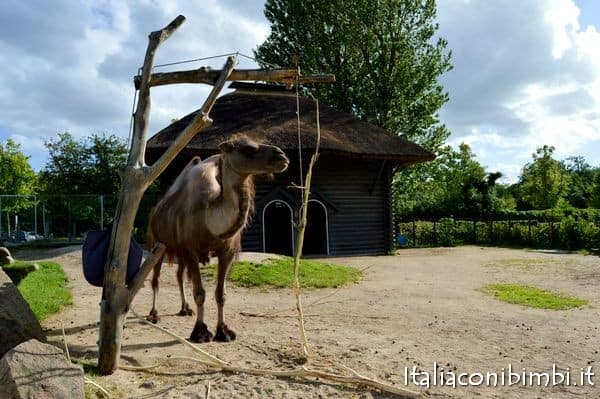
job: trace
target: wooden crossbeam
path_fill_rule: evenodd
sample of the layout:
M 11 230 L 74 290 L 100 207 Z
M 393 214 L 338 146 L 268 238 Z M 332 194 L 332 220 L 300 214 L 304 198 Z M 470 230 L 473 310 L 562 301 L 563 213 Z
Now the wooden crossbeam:
M 226 80 L 231 81 L 255 81 L 278 82 L 288 84 L 292 84 L 297 81 L 302 84 L 311 83 L 330 83 L 335 82 L 335 75 L 331 74 L 321 74 L 301 75 L 297 68 L 280 68 L 276 69 L 234 69 Z M 222 70 L 214 70 L 208 67 L 201 67 L 193 70 L 177 71 L 161 73 L 155 73 L 151 75 L 148 83 L 148 87 L 167 85 L 171 84 L 198 83 L 213 85 L 221 74 Z M 134 76 L 134 83 L 137 90 L 140 87 L 141 75 Z

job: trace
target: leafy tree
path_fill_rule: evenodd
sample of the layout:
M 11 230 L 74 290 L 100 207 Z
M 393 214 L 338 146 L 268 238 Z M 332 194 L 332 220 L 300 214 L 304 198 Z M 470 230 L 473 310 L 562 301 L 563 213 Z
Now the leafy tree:
M 10 139 L 8 139 L 4 144 L 0 142 L 0 194 L 5 195 L 31 195 L 35 193 L 37 181 L 37 177 L 29 163 L 29 158 L 21 150 L 21 146 Z M 1 209 L 5 212 L 17 212 L 32 205 L 32 198 L 24 198 L 6 197 L 2 198 Z M 8 231 L 10 232 L 10 217 L 6 217 Z
M 77 141 L 68 131 L 59 134 L 57 139 L 50 139 L 46 144 L 51 158 L 41 173 L 45 192 L 55 194 L 116 194 L 120 186 L 120 179 L 119 174 L 125 163 L 127 155 L 127 147 L 123 140 L 113 135 L 101 135 L 93 134 L 88 138 Z
M 565 164 L 566 170 L 570 176 L 570 183 L 567 190 L 566 198 L 571 205 L 576 208 L 588 208 L 591 204 L 594 186 L 593 181 L 595 173 L 594 169 L 588 164 L 582 156 L 574 156 L 566 159 Z
M 545 145 L 537 150 L 532 156 L 534 161 L 524 166 L 520 180 L 520 192 L 523 202 L 531 209 L 549 209 L 555 207 L 564 196 L 566 195 L 570 179 L 565 167 L 558 161 L 553 158 L 555 148 L 552 146 Z
M 446 51 L 446 40 L 436 37 L 436 4 L 434 0 L 266 0 L 265 15 L 271 24 L 271 33 L 267 40 L 255 50 L 255 55 L 264 64 L 289 65 L 295 56 L 299 55 L 301 68 L 306 72 L 330 72 L 336 74 L 337 82 L 331 85 L 318 85 L 313 89 L 323 101 L 340 110 L 353 113 L 362 119 L 408 137 L 433 150 L 439 150 L 450 132 L 439 121 L 437 112 L 448 99 L 448 95 L 438 81 L 439 76 L 451 69 L 450 53 Z
M 600 168 L 597 168 L 594 173 L 592 188 L 592 192 L 591 196 L 590 205 L 591 206 L 595 208 L 600 209 Z
M 120 178 L 119 173 L 125 164 L 127 155 L 127 147 L 123 140 L 113 135 L 100 135 L 94 134 L 85 139 L 77 140 L 68 132 L 62 132 L 57 137 L 46 142 L 46 146 L 49 151 L 50 159 L 40 174 L 43 192 L 47 197 L 47 208 L 56 225 L 67 227 L 61 233 L 68 233 L 70 237 L 78 228 L 72 224 L 74 220 L 80 221 L 80 229 L 86 229 L 95 226 L 98 218 L 98 195 L 107 195 L 105 206 L 110 204 L 111 196 L 117 194 L 120 187 Z M 105 213 L 105 221 L 109 222 L 112 216 L 108 209 Z
M 29 163 L 29 158 L 21 150 L 21 146 L 10 139 L 8 139 L 5 144 L 0 143 L 0 194 L 7 195 L 12 195 L 16 194 L 23 195 L 29 195 L 34 194 L 37 180 L 35 173 Z
M 463 142 L 456 151 L 449 146 L 443 149 L 439 157 L 429 165 L 428 169 L 431 173 L 414 177 L 422 180 L 420 184 L 422 191 L 416 192 L 404 189 L 412 184 L 403 173 L 399 173 L 394 183 L 395 197 L 395 206 L 398 214 L 406 216 L 434 216 L 438 217 L 449 216 L 474 217 L 492 214 L 507 204 L 496 193 L 496 181 L 502 176 L 501 172 L 487 173 L 481 164 L 475 160 L 475 156 L 469 146 Z

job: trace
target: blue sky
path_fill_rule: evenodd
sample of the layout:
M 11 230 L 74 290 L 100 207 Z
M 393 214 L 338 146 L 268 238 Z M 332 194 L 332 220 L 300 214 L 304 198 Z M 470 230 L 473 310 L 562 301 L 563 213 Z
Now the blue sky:
M 5 0 L 0 10 L 0 103 L 0 140 L 11 138 L 21 144 L 36 169 L 42 168 L 48 156 L 43 142 L 66 130 L 78 137 L 105 132 L 127 137 L 133 94 L 131 79 L 142 62 L 148 33 L 163 26 L 178 14 L 186 15 L 187 21 L 158 51 L 157 64 L 237 51 L 248 54 L 269 34 L 269 25 L 263 15 L 263 1 L 207 0 L 136 1 Z M 515 181 L 523 165 L 530 160 L 535 148 L 544 144 L 555 145 L 558 158 L 582 154 L 594 167 L 600 165 L 600 0 L 438 0 L 439 34 L 448 39 L 455 68 L 440 79 L 451 97 L 440 113 L 440 119 L 453 131 L 449 143 L 455 146 L 464 141 L 471 145 L 479 161 L 491 170 L 504 172 L 505 181 Z M 153 89 L 151 132 L 199 107 L 208 91 L 207 86 L 181 85 Z M 219 68 L 224 60 L 200 63 Z M 239 67 L 253 67 L 252 63 L 242 59 Z

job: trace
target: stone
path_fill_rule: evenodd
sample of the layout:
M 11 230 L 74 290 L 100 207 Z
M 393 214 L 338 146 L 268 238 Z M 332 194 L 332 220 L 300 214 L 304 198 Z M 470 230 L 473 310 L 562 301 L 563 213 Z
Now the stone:
M 14 263 L 14 259 L 11 255 L 10 251 L 5 247 L 0 247 L 0 265 L 10 264 Z
M 28 398 L 45 399 L 75 399 L 84 398 L 84 375 L 81 367 L 71 364 L 66 358 L 62 350 L 52 345 L 43 343 L 33 339 L 17 346 L 6 353 L 0 361 L 0 398 L 7 398 L 24 399 Z
M 8 275 L 0 268 L 0 357 L 13 348 L 23 342 L 33 339 L 40 341 L 45 342 L 46 340 L 39 323 L 29 306 Z

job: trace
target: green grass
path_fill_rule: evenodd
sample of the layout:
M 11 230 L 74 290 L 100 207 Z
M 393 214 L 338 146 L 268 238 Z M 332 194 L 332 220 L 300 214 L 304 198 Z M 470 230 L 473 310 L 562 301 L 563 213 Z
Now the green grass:
M 293 286 L 293 259 L 288 257 L 266 259 L 263 263 L 243 261 L 234 263 L 229 275 L 229 280 L 238 285 L 246 287 L 271 286 L 283 288 Z M 359 282 L 362 275 L 360 270 L 350 267 L 330 264 L 309 260 L 301 260 L 299 277 L 301 288 L 326 288 L 339 287 L 346 284 Z M 212 275 L 216 275 L 215 269 Z
M 518 284 L 491 284 L 482 288 L 481 291 L 507 303 L 516 304 L 537 308 L 556 310 L 564 310 L 583 306 L 588 304 L 587 300 L 568 296 L 563 294 L 551 292 L 537 288 Z
M 48 316 L 57 312 L 64 306 L 72 303 L 72 295 L 67 283 L 67 279 L 60 265 L 54 262 L 45 261 L 35 262 L 40 266 L 39 270 L 34 270 L 33 264 L 29 262 L 17 261 L 13 264 L 3 266 L 3 268 L 17 286 L 22 295 L 29 305 L 38 320 L 42 321 Z

